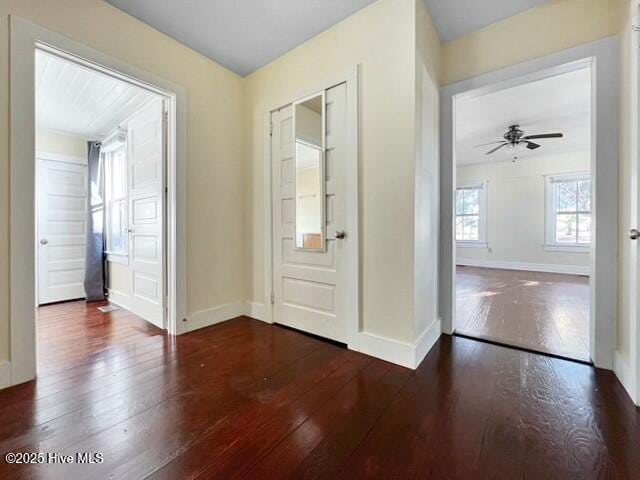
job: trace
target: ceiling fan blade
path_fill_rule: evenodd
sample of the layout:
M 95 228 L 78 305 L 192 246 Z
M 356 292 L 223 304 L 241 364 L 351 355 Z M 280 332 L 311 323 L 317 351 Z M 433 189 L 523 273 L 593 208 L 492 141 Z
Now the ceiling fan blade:
M 509 144 L 506 142 L 505 142 L 503 143 L 497 147 L 485 153 L 487 154 L 484 155 L 489 155 L 495 152 L 501 148 Z
M 473 148 L 474 148 L 491 145 L 500 143 L 504 143 L 504 140 L 499 140 L 501 141 L 497 141 L 485 143 L 477 145 L 474 145 Z
M 562 138 L 564 134 L 560 133 L 549 133 L 547 134 L 539 134 L 529 135 L 522 137 L 522 138 L 526 140 L 535 139 L 556 138 Z
M 526 148 L 530 150 L 534 150 L 540 147 L 541 145 L 538 144 L 533 142 L 527 141 L 526 142 Z

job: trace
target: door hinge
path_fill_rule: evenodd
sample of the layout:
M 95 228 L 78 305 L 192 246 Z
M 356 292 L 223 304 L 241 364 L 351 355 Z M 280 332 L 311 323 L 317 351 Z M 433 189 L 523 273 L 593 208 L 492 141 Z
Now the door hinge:
M 272 136 L 273 134 L 273 122 L 270 121 L 269 126 L 269 135 Z
M 271 294 L 271 304 L 274 305 L 275 303 L 275 294 L 273 291 Z

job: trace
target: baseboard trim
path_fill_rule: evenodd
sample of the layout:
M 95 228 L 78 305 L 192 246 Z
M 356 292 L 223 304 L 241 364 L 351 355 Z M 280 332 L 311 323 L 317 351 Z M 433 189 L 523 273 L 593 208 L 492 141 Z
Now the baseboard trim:
M 117 290 L 110 289 L 108 288 L 107 290 L 109 302 L 114 304 L 126 310 L 129 310 L 129 296 L 126 294 Z
M 359 352 L 399 365 L 412 369 L 416 369 L 432 348 L 441 334 L 441 322 L 439 319 L 435 321 L 420 335 L 415 344 L 400 341 L 383 336 L 367 332 L 360 332 L 359 337 Z
M 505 261 L 500 261 L 476 259 L 466 259 L 456 258 L 456 264 L 460 266 L 465 266 L 524 271 L 568 274 L 573 275 L 589 276 L 590 270 L 588 266 L 564 265 L 533 263 Z
M 614 373 L 635 405 L 640 405 L 635 390 L 635 383 L 633 380 L 632 372 L 629 364 L 623 359 L 617 350 L 614 354 L 614 364 L 613 369 Z
M 424 332 L 417 338 L 415 349 L 415 368 L 417 368 L 425 358 L 442 334 L 441 319 L 434 320 L 430 326 L 426 328 Z
M 246 315 L 254 319 L 266 322 L 265 308 L 265 304 L 261 302 L 248 301 L 246 307 Z
M 189 314 L 186 322 L 179 322 L 178 327 L 178 334 L 186 333 L 213 325 L 245 315 L 247 310 L 245 302 L 236 302 L 225 304 L 209 309 L 199 311 Z
M 6 388 L 12 385 L 11 363 L 7 361 L 0 361 L 0 389 Z

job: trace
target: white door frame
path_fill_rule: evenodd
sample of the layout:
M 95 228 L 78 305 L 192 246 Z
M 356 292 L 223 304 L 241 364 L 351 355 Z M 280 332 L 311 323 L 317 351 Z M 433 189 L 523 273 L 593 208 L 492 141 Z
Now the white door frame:
M 455 238 L 453 220 L 453 211 L 455 188 L 454 109 L 455 96 L 469 92 L 480 92 L 503 88 L 505 84 L 516 82 L 525 83 L 541 75 L 547 75 L 553 68 L 558 72 L 565 68 L 571 68 L 571 62 L 592 61 L 592 74 L 594 79 L 592 93 L 592 170 L 595 225 L 590 262 L 591 306 L 590 355 L 595 366 L 608 369 L 613 368 L 616 333 L 617 303 L 617 287 L 618 193 L 618 121 L 619 99 L 619 42 L 617 37 L 610 37 L 448 85 L 441 89 L 441 204 L 442 216 L 440 233 L 442 266 L 440 272 L 440 312 L 445 333 L 452 334 L 455 330 Z
M 309 97 L 316 93 L 346 82 L 347 94 L 346 126 L 347 152 L 347 167 L 346 224 L 345 229 L 352 241 L 348 242 L 345 258 L 347 258 L 345 291 L 349 299 L 347 303 L 347 344 L 349 349 L 358 350 L 358 335 L 360 330 L 359 233 L 359 172 L 358 125 L 358 66 L 354 66 L 346 71 L 315 82 L 271 105 L 264 115 L 264 220 L 265 246 L 264 285 L 265 311 L 264 320 L 270 323 L 274 323 L 273 305 L 271 301 L 273 290 L 273 251 L 272 194 L 272 167 L 271 133 L 270 126 L 272 113 L 291 104 L 296 100 Z
M 10 275 L 10 351 L 11 385 L 35 379 L 36 373 L 35 248 L 35 56 L 36 48 L 53 50 L 55 54 L 162 95 L 169 100 L 167 174 L 167 269 L 168 317 L 165 322 L 169 333 L 176 334 L 177 318 L 185 318 L 186 312 L 186 93 L 184 88 L 138 68 L 18 17 L 10 16 Z
M 630 145 L 629 154 L 631 185 L 629 196 L 629 214 L 630 228 L 640 229 L 640 34 L 634 27 L 640 26 L 640 0 L 629 0 L 629 15 L 631 32 L 625 32 L 621 35 L 630 35 L 630 47 L 628 52 L 630 65 L 629 80 L 629 124 L 628 128 Z M 630 253 L 631 255 L 628 280 L 629 284 L 628 300 L 629 304 L 628 314 L 630 323 L 629 328 L 630 346 L 629 361 L 616 356 L 616 372 L 621 378 L 623 384 L 636 404 L 640 404 L 640 291 L 640 243 L 631 245 Z M 624 241 L 631 242 L 627 232 L 622 232 Z M 620 311 L 620 316 L 624 315 L 624 311 Z

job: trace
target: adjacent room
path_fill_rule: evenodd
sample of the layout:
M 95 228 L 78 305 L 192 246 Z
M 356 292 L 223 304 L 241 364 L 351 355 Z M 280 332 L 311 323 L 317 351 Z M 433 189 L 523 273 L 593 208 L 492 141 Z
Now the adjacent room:
M 591 92 L 592 72 L 588 64 L 561 68 L 566 72 L 547 72 L 546 78 L 497 89 L 489 93 L 472 92 L 456 99 L 456 191 L 455 214 L 456 244 L 456 333 L 588 362 L 591 358 L 589 350 L 590 295 L 589 278 L 592 222 L 591 153 Z
M 38 306 L 38 358 L 41 374 L 65 366 L 68 354 L 96 353 L 110 341 L 103 336 L 106 329 L 123 333 L 133 326 L 153 333 L 164 327 L 163 204 L 164 139 L 163 98 L 158 94 L 83 64 L 53 50 L 37 49 L 36 54 L 36 266 L 36 302 Z

